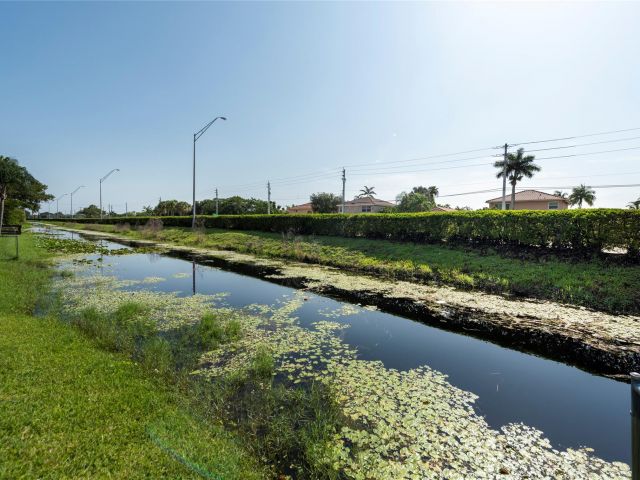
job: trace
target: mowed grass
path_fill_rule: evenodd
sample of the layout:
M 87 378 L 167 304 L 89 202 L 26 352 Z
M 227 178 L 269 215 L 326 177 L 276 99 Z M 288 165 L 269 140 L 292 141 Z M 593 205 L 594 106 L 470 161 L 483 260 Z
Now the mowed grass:
M 33 315 L 39 298 L 48 288 L 52 273 L 47 255 L 34 246 L 33 237 L 27 234 L 21 238 L 21 258 L 15 261 L 0 247 L 0 478 L 14 479 L 27 478 L 194 478 L 251 479 L 264 478 L 262 467 L 248 453 L 236 436 L 219 426 L 203 422 L 191 413 L 188 400 L 177 390 L 145 374 L 143 369 L 123 356 L 99 350 L 93 342 L 71 326 L 53 318 L 40 318 Z
M 489 249 L 482 250 L 470 248 L 324 236 L 302 236 L 294 237 L 262 232 L 216 230 L 196 231 L 178 228 L 166 228 L 159 231 L 122 229 L 112 225 L 95 225 L 76 224 L 67 226 L 124 234 L 134 238 L 149 238 L 183 245 L 230 250 L 273 258 L 281 258 L 338 267 L 347 270 L 387 276 L 411 281 L 432 282 L 464 289 L 557 301 L 614 313 L 640 314 L 640 265 L 622 262 L 612 257 L 595 256 L 591 258 L 562 256 L 549 252 L 520 251 L 512 249 L 507 253 Z

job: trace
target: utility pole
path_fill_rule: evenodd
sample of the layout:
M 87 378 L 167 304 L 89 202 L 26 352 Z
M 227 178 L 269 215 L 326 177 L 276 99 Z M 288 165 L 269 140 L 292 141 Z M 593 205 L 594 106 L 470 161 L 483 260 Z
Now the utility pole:
M 268 214 L 271 214 L 271 190 L 270 183 L 268 180 L 267 184 L 268 196 Z
M 219 203 L 218 194 L 218 190 L 216 187 L 215 192 L 215 208 L 216 216 L 218 216 L 219 212 Z
M 342 200 L 341 213 L 345 214 L 345 193 L 346 177 L 346 173 L 344 167 L 342 170 Z
M 508 145 L 506 142 L 504 145 L 504 162 L 502 176 L 503 176 L 502 197 L 502 210 L 506 210 L 506 195 L 507 165 L 507 161 L 508 155 L 507 151 L 508 149 Z
M 128 216 L 128 204 L 129 203 L 125 202 L 125 216 Z

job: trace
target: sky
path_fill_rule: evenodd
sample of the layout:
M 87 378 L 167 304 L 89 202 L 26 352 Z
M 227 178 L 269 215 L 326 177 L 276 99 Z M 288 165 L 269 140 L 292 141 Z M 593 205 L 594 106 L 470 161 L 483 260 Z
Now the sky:
M 267 180 L 272 184 L 272 199 L 281 205 L 305 203 L 313 192 L 341 193 L 341 168 L 346 168 L 346 199 L 353 198 L 364 185 L 375 187 L 376 197 L 389 200 L 417 185 L 437 185 L 441 195 L 439 203 L 480 208 L 501 192 L 466 193 L 501 188 L 493 163 L 496 146 L 621 130 L 625 132 L 522 146 L 540 159 L 541 173 L 520 183 L 518 189 L 556 186 L 640 184 L 640 9 L 640 2 L 386 3 L 379 2 L 91 3 L 0 3 L 0 155 L 15 157 L 57 197 L 84 185 L 74 196 L 74 209 L 99 203 L 99 178 L 114 168 L 121 169 L 103 183 L 103 209 L 110 203 L 116 212 L 132 211 L 170 198 L 191 201 L 193 134 L 217 115 L 229 118 L 215 123 L 197 142 L 197 199 L 236 195 L 267 199 Z M 596 188 L 596 207 L 623 207 L 640 196 L 640 187 Z M 60 199 L 60 210 L 69 209 L 69 196 Z

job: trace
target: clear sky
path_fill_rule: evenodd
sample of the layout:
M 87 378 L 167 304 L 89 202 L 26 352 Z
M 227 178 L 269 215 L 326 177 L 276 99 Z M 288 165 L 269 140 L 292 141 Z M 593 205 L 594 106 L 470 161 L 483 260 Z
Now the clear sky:
M 104 185 L 104 205 L 111 203 L 118 212 L 155 204 L 159 197 L 191 200 L 192 134 L 217 115 L 228 115 L 229 121 L 217 123 L 198 141 L 198 199 L 212 197 L 215 186 L 223 197 L 235 194 L 266 198 L 266 180 L 272 180 L 273 199 L 282 204 L 303 203 L 315 191 L 341 192 L 340 167 L 347 167 L 347 198 L 351 198 L 364 185 L 374 186 L 378 197 L 389 200 L 416 185 L 437 185 L 442 195 L 501 187 L 490 164 L 494 150 L 408 162 L 404 160 L 520 142 L 640 127 L 640 3 L 399 3 L 4 3 L 0 3 L 0 154 L 16 157 L 57 196 L 86 184 L 74 197 L 74 208 L 98 202 L 98 179 L 112 168 L 121 168 Z M 610 153 L 540 160 L 542 172 L 521 187 L 640 183 L 640 148 Z M 621 141 L 575 148 L 532 152 L 539 157 L 640 147 L 640 129 L 631 132 L 526 146 L 532 149 L 629 138 Z M 598 189 L 596 206 L 621 207 L 640 196 L 639 188 Z M 479 208 L 499 192 L 441 198 L 441 203 Z M 60 205 L 68 209 L 68 197 Z

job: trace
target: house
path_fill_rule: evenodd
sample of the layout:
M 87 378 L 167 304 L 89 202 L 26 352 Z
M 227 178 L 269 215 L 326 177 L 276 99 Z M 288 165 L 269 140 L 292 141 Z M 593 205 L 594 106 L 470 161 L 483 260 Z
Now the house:
M 515 194 L 515 210 L 557 210 L 568 209 L 569 205 L 568 199 L 558 196 L 534 190 L 524 190 Z M 491 209 L 502 209 L 502 196 L 486 201 Z M 506 195 L 506 208 L 511 210 L 511 195 Z
M 435 212 L 452 212 L 456 211 L 456 209 L 444 206 L 435 206 L 435 207 L 430 210 L 430 211 Z
M 379 212 L 386 208 L 393 207 L 393 203 L 367 196 L 358 198 L 345 202 L 345 213 L 374 213 Z M 287 213 L 312 213 L 312 209 L 311 202 L 299 205 L 295 205 L 287 208 Z M 341 204 L 338 207 L 338 212 L 341 212 Z
M 287 213 L 312 213 L 312 206 L 310 202 L 299 205 L 291 205 L 293 206 L 287 208 Z
M 345 203 L 344 213 L 377 213 L 387 208 L 394 207 L 393 203 L 375 198 L 370 196 L 360 197 L 353 200 L 347 201 Z

